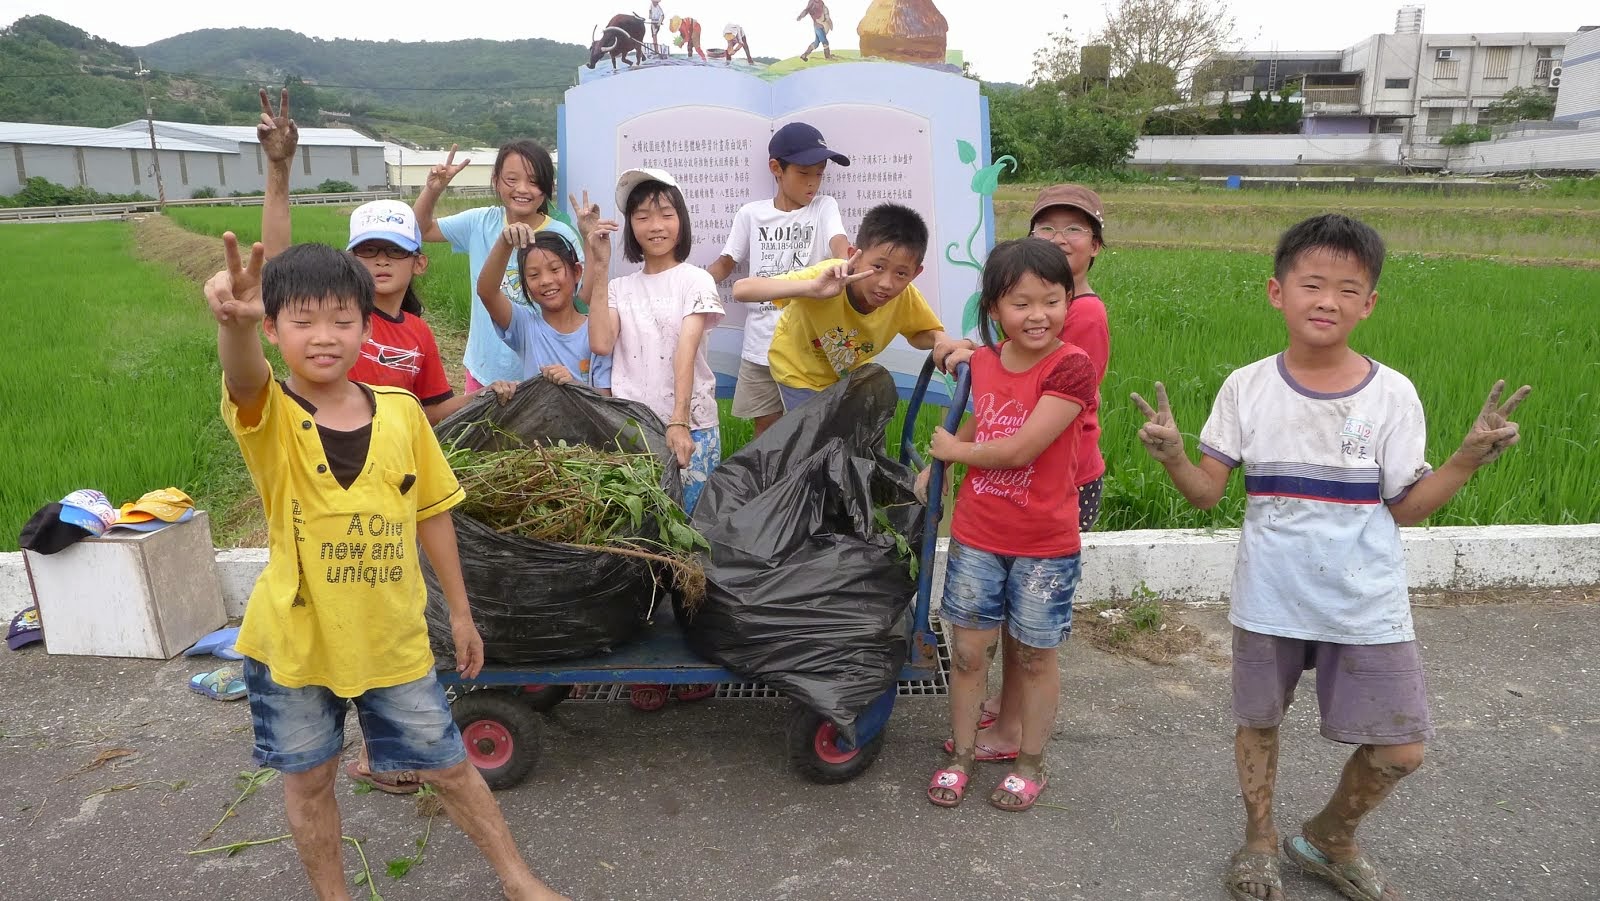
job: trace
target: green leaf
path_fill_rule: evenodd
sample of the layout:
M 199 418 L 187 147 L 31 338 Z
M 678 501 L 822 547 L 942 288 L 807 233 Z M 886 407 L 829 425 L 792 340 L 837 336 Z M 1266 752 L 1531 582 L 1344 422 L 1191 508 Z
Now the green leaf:
M 973 145 L 966 141 L 958 139 L 957 144 L 958 155 L 963 164 L 970 164 L 974 163 L 977 157 L 977 153 Z
M 363 871 L 363 872 L 356 874 L 353 880 L 353 885 L 360 886 L 366 884 L 368 877 L 367 872 Z
M 374 790 L 374 786 L 371 783 L 361 782 L 355 785 L 353 789 L 354 793 L 358 795 L 364 795 L 370 793 Z
M 974 173 L 970 187 L 974 192 L 986 196 L 992 195 L 997 189 L 1001 172 L 1008 166 L 1008 160 L 1011 167 L 1015 171 L 1015 160 L 1008 156 Z
M 671 544 L 676 548 L 687 550 L 695 547 L 705 542 L 697 532 L 689 527 L 680 523 L 668 521 L 667 525 L 670 535 Z
M 414 858 L 408 857 L 403 858 L 394 859 L 387 862 L 387 873 L 391 879 L 398 880 L 404 877 L 409 871 L 415 862 Z
M 976 332 L 979 324 L 979 311 L 982 294 L 981 290 L 973 293 L 969 298 L 963 308 L 962 333 L 967 336 Z
M 637 528 L 642 524 L 644 512 L 643 505 L 643 499 L 636 495 L 628 495 L 623 498 L 623 502 L 629 513 L 633 527 Z

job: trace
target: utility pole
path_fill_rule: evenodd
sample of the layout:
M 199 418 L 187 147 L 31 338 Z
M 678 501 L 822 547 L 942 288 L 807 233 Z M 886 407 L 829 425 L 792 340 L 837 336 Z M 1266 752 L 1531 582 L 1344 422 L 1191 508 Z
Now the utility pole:
M 143 92 L 146 105 L 146 119 L 153 164 L 153 169 L 158 191 L 158 208 L 164 210 L 166 200 L 153 121 L 153 111 L 149 92 L 145 80 L 148 70 L 142 67 L 142 57 L 138 62 L 138 69 L 137 73 Z

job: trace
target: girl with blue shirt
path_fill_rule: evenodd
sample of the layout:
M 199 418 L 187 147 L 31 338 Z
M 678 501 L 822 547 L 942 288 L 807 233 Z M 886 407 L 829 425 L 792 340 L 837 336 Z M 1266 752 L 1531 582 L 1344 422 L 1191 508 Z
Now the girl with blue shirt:
M 477 296 L 491 321 L 496 336 L 519 359 L 517 382 L 539 375 L 560 385 L 578 382 L 610 396 L 611 358 L 591 352 L 588 319 L 574 304 L 574 294 L 583 272 L 576 247 L 555 230 L 536 231 L 524 223 L 509 223 L 488 253 L 477 281 Z M 509 267 L 515 271 L 525 302 L 514 302 L 504 290 L 502 274 Z M 609 230 L 597 229 L 605 248 L 609 250 Z M 605 265 L 609 255 L 595 254 L 597 265 Z
M 571 227 L 555 218 L 552 201 L 556 169 L 548 152 L 533 141 L 521 140 L 500 147 L 493 170 L 493 184 L 501 205 L 471 209 L 436 220 L 434 213 L 436 203 L 453 178 L 471 161 L 454 162 L 455 146 L 444 163 L 434 167 L 413 208 L 426 241 L 448 241 L 453 251 L 468 253 L 471 284 L 475 289 L 492 250 L 500 243 L 505 229 L 514 224 L 525 225 L 531 233 L 551 231 L 568 239 L 580 263 L 584 260 L 578 237 Z M 464 364 L 467 394 L 498 380 L 522 381 L 523 360 L 501 340 L 483 302 L 472 302 Z M 510 299 L 524 297 L 520 271 L 507 256 L 498 270 L 501 292 Z

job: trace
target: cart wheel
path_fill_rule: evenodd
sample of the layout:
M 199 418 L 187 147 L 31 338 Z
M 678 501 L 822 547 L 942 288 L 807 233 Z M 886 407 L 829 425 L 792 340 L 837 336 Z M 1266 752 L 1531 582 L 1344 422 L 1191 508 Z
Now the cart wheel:
M 700 701 L 711 697 L 715 695 L 717 688 L 716 683 L 696 684 L 680 686 L 677 690 L 677 697 L 679 701 L 686 702 Z
M 840 750 L 836 744 L 838 733 L 832 722 L 810 710 L 796 706 L 791 713 L 787 731 L 787 743 L 789 760 L 799 773 L 811 781 L 820 784 L 836 784 L 852 780 L 871 767 L 883 746 L 886 730 L 882 730 L 863 746 L 850 750 Z
M 474 691 L 462 695 L 452 705 L 453 718 L 462 734 L 468 759 L 480 772 L 491 789 L 497 790 L 512 787 L 523 781 L 536 764 L 539 756 L 539 721 L 529 706 L 510 692 Z
M 573 686 L 569 685 L 528 685 L 523 688 L 522 700 L 533 710 L 539 712 L 547 712 L 566 699 L 572 694 Z
M 645 712 L 652 712 L 660 710 L 666 705 L 668 697 L 668 686 L 660 685 L 639 684 L 630 686 L 630 703 L 635 709 Z

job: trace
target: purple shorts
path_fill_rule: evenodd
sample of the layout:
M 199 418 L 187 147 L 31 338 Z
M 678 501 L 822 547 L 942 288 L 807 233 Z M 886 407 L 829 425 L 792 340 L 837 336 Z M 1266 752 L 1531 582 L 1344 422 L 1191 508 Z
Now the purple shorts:
M 1233 632 L 1233 709 L 1238 725 L 1257 729 L 1277 728 L 1293 700 L 1296 686 L 1303 671 L 1314 669 L 1322 735 L 1330 740 L 1352 744 L 1395 745 L 1430 741 L 1433 736 L 1418 643 L 1413 641 L 1372 645 L 1351 645 L 1295 639 L 1252 632 L 1235 626 Z

